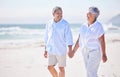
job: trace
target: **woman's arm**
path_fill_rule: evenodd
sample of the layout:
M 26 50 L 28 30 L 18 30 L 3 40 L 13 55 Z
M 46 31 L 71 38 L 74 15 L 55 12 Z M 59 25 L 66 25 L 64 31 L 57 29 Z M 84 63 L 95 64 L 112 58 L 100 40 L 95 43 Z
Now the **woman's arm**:
M 72 51 L 68 51 L 70 52 L 68 54 L 70 58 L 72 58 L 79 47 L 79 36 L 74 47 Z
M 106 50 L 105 42 L 104 33 L 100 38 L 99 36 L 100 45 L 101 43 L 102 54 L 102 58 L 103 62 L 106 62 L 107 61 Z
M 77 40 L 73 49 L 74 54 L 75 53 L 79 47 L 79 42 L 80 34 Z

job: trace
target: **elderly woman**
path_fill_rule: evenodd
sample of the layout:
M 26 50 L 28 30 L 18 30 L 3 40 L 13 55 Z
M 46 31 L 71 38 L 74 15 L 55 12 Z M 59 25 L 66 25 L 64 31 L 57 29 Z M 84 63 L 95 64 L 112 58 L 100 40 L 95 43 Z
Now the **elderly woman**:
M 101 59 L 101 55 L 102 57 L 103 62 L 106 62 L 107 60 L 107 58 L 105 48 L 105 44 L 104 33 L 105 33 L 104 31 L 101 23 L 97 21 L 97 19 L 100 13 L 97 7 L 90 7 L 88 12 L 87 14 L 87 18 L 88 22 L 87 23 L 82 25 L 80 29 L 79 36 L 79 37 L 74 47 L 72 52 L 69 53 L 69 56 L 72 58 L 79 47 L 81 47 L 84 60 L 87 73 L 87 77 L 98 77 L 97 74 L 98 69 Z M 101 54 L 102 51 L 102 56 Z

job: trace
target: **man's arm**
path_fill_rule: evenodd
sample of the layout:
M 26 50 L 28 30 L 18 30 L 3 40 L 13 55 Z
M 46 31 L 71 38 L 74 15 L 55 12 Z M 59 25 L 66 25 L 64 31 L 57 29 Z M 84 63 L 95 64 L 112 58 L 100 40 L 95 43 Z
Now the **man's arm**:
M 48 55 L 46 50 L 46 46 L 45 45 L 44 56 L 46 58 L 47 58 L 47 54 Z

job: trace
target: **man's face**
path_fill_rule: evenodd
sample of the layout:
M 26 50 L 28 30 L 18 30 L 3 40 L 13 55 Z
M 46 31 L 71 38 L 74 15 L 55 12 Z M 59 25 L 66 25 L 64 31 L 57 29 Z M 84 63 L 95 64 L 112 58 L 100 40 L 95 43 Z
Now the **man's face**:
M 62 11 L 61 10 L 57 10 L 54 14 L 53 12 L 54 19 L 59 21 L 60 20 L 62 19 Z

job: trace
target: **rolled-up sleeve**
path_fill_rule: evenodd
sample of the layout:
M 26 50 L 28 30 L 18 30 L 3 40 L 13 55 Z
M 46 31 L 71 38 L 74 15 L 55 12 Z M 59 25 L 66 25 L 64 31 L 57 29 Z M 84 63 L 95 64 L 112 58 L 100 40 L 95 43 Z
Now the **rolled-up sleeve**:
M 73 45 L 73 38 L 71 30 L 69 25 L 66 25 L 65 34 L 65 39 L 67 46 L 69 45 Z
M 98 38 L 102 36 L 104 33 L 105 35 L 105 32 L 102 25 L 99 25 L 99 27 L 97 35 Z

